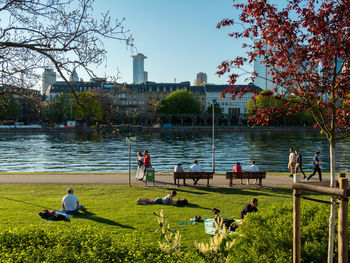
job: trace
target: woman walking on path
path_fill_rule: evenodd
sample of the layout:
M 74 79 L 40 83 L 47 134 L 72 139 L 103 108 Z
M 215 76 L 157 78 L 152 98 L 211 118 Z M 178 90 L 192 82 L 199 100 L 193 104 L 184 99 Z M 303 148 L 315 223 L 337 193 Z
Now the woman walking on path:
M 144 162 L 144 157 L 141 152 L 138 152 L 137 154 L 138 158 L 137 161 L 138 165 L 136 173 L 136 179 L 139 180 L 143 180 L 143 179 L 145 172 L 144 173 L 145 169 Z

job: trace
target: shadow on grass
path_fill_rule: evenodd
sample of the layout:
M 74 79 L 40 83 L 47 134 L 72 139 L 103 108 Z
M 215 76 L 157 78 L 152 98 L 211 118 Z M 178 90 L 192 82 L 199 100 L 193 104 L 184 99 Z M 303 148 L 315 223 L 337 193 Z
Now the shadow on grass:
M 208 193 L 203 192 L 193 191 L 189 189 L 183 188 L 168 188 L 166 189 L 173 190 L 174 190 L 179 193 L 189 193 L 199 195 L 207 195 Z M 195 189 L 194 187 L 193 189 Z
M 211 210 L 211 208 L 205 207 L 203 207 L 197 204 L 190 203 L 186 206 L 184 207 L 197 208 L 208 210 Z
M 209 193 L 215 193 L 229 195 L 247 195 L 252 196 L 250 195 L 261 196 L 272 196 L 266 191 L 270 191 L 272 190 L 267 190 L 263 188 L 214 188 L 200 187 L 196 187 L 197 190 Z
M 133 227 L 128 225 L 124 225 L 116 222 L 112 220 L 100 217 L 93 213 L 86 210 L 85 211 L 81 211 L 80 213 L 74 215 L 75 218 L 82 218 L 94 221 L 100 223 L 109 225 L 113 226 L 117 226 L 123 228 L 132 229 L 136 229 Z
M 8 197 L 0 196 L 0 198 L 11 201 L 21 203 L 28 205 L 34 206 L 42 209 L 50 210 L 54 210 L 54 209 L 46 207 L 45 206 L 32 203 L 19 200 L 13 199 Z

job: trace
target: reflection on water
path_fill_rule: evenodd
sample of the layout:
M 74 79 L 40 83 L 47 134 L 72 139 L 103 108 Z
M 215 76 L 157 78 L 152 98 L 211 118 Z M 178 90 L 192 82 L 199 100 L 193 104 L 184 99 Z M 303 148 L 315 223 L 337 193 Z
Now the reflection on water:
M 77 133 L 71 132 L 63 133 L 0 133 L 0 171 L 17 172 L 30 172 L 35 171 L 50 172 L 126 172 L 128 168 L 128 155 L 129 147 L 124 142 L 124 138 L 117 135 L 98 135 L 91 133 Z M 215 140 L 215 150 L 216 172 L 228 172 L 236 161 L 242 162 L 243 170 L 247 170 L 251 160 L 255 160 L 262 171 L 280 171 L 287 172 L 288 151 L 290 147 L 299 148 L 303 156 L 303 166 L 306 171 L 312 171 L 312 158 L 315 151 L 320 151 L 323 171 L 329 171 L 329 148 L 327 140 L 319 134 L 314 132 L 298 132 L 294 133 L 280 132 L 234 132 L 230 133 L 217 133 Z M 186 171 L 194 160 L 198 160 L 203 170 L 210 171 L 212 163 L 212 141 L 210 133 L 175 133 L 166 132 L 140 135 L 137 139 L 137 144 L 132 145 L 132 169 L 136 171 L 136 152 L 148 149 L 152 158 L 152 164 L 157 172 L 171 172 L 175 164 L 182 162 Z M 337 145 L 336 151 L 337 171 L 347 171 L 350 167 L 350 139 Z

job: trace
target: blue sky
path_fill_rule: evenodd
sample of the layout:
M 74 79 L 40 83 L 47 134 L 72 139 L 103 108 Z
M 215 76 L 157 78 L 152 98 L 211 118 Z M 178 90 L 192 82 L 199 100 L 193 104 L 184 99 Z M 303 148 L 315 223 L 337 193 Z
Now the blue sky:
M 232 29 L 216 29 L 217 23 L 224 18 L 233 17 L 237 11 L 232 8 L 233 0 L 179 0 L 175 1 L 163 0 L 97 0 L 94 12 L 98 14 L 109 11 L 111 16 L 117 18 L 126 17 L 124 25 L 134 36 L 136 50 L 132 50 L 119 41 L 105 41 L 105 47 L 109 54 L 107 64 L 99 67 L 97 71 L 98 75 L 115 75 L 119 67 L 121 82 L 132 82 L 132 53 L 139 52 L 148 57 L 145 61 L 145 71 L 148 71 L 149 81 L 162 82 L 173 82 L 190 81 L 192 85 L 198 71 L 207 73 L 209 83 L 226 84 L 228 79 L 226 76 L 220 78 L 215 74 L 218 65 L 224 60 L 232 58 L 238 55 L 243 55 L 240 42 L 227 36 Z M 238 82 L 243 83 L 243 79 Z

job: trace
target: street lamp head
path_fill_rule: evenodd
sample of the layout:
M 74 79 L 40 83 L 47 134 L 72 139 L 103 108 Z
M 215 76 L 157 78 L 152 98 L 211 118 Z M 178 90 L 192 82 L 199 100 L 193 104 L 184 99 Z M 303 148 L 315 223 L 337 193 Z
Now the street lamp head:
M 217 103 L 217 99 L 212 99 L 211 103 L 212 101 L 212 104 L 216 104 Z

